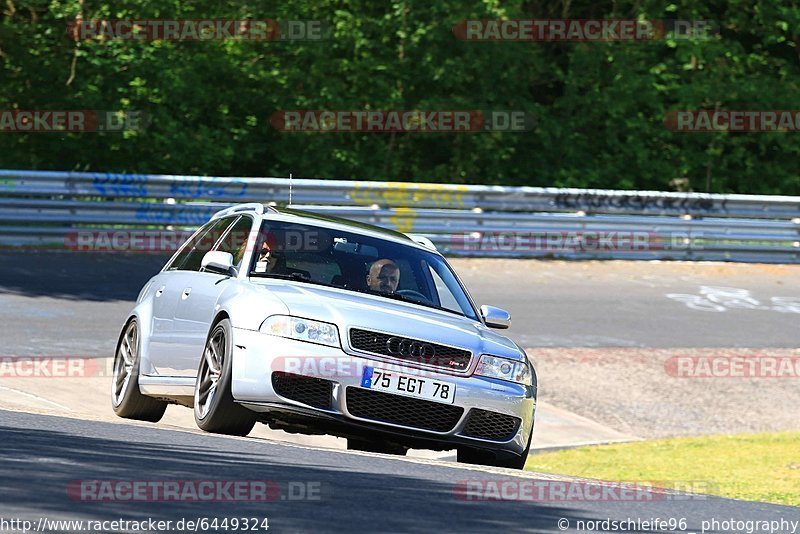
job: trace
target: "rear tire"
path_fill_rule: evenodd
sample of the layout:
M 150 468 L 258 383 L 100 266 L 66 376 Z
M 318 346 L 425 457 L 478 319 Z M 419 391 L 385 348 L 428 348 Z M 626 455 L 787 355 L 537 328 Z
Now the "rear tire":
M 232 371 L 232 327 L 229 319 L 222 319 L 213 326 L 209 334 L 198 369 L 194 399 L 194 415 L 197 426 L 206 432 L 243 436 L 247 435 L 255 425 L 256 418 L 253 412 L 235 403 L 231 394 Z
M 138 381 L 141 357 L 140 359 L 140 335 L 136 319 L 131 319 L 123 330 L 118 342 L 114 360 L 111 388 L 111 394 L 112 408 L 118 417 L 153 422 L 157 422 L 162 418 L 168 403 L 145 395 L 140 392 Z

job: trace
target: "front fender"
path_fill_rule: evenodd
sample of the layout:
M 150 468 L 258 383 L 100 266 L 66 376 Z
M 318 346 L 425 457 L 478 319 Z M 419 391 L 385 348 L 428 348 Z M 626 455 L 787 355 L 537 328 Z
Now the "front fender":
M 118 340 L 117 347 L 120 341 L 122 333 L 127 325 L 132 319 L 136 320 L 139 327 L 139 342 L 140 366 L 139 373 L 144 375 L 156 373 L 150 361 L 149 354 L 149 340 L 153 330 L 153 289 L 155 277 L 152 277 L 145 285 L 140 292 L 137 298 L 137 303 L 128 315 L 120 333 L 120 337 Z
M 215 317 L 223 313 L 227 314 L 234 328 L 249 330 L 257 330 L 268 316 L 278 314 L 289 314 L 289 309 L 285 303 L 273 293 L 264 287 L 251 285 L 248 280 L 228 285 L 220 295 L 215 306 Z

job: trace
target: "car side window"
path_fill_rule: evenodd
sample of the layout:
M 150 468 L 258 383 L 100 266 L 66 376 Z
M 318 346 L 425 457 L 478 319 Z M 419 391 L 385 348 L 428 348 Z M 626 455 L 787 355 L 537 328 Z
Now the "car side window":
M 213 225 L 213 221 L 207 223 L 191 236 L 191 238 L 185 242 L 180 248 L 178 252 L 164 270 L 175 270 L 180 269 L 181 265 L 185 262 L 187 256 L 192 250 L 194 246 L 207 232 Z
M 245 254 L 248 240 L 253 222 L 252 218 L 245 216 L 241 216 L 229 229 L 227 232 L 217 244 L 214 250 L 230 253 L 233 257 L 233 265 L 238 268 Z
M 221 236 L 225 231 L 238 217 L 233 216 L 224 218 L 214 222 L 202 235 L 198 234 L 197 238 L 193 241 L 191 249 L 187 253 L 183 262 L 179 264 L 176 262 L 172 268 L 175 269 L 196 271 L 200 270 L 202 259 L 205 254 L 212 249 Z

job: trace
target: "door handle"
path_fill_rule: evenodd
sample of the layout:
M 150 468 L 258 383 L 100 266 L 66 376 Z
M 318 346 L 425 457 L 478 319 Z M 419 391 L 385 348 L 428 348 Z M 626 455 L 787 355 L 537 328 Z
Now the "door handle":
M 163 293 L 165 289 L 165 285 L 162 285 L 155 293 L 155 297 L 157 298 L 161 296 Z
M 192 290 L 192 288 L 190 287 L 184 289 L 182 295 L 182 299 L 184 299 L 188 298 Z

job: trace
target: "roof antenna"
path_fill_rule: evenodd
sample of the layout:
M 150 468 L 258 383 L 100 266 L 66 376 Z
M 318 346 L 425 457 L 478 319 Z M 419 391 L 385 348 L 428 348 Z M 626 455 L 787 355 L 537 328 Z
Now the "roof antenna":
M 289 206 L 293 205 L 292 204 L 292 174 L 290 171 L 289 182 Z

